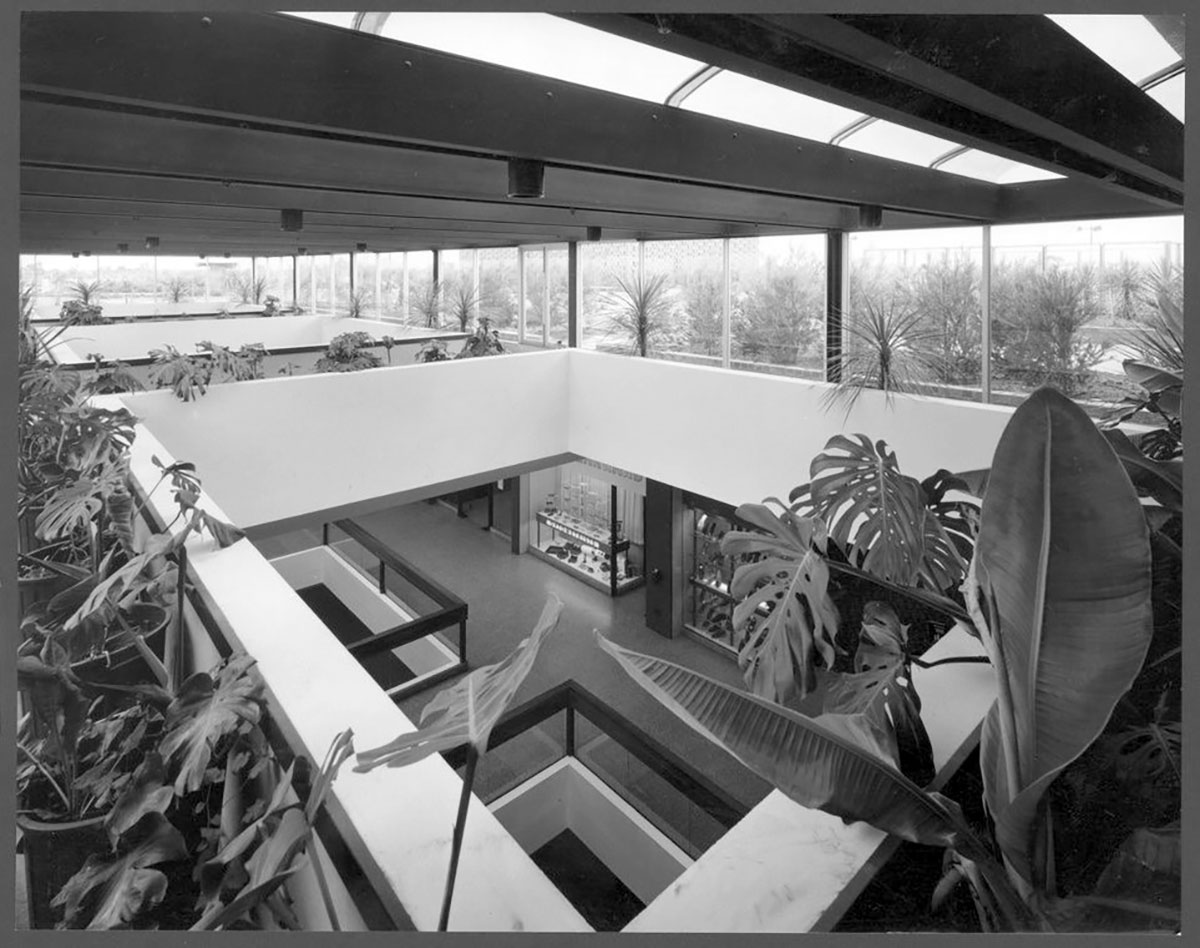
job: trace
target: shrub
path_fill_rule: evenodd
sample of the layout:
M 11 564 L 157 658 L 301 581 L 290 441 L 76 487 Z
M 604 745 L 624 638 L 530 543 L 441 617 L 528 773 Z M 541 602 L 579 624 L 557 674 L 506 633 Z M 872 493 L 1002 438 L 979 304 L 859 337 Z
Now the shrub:
M 369 349 L 375 344 L 369 333 L 358 331 L 339 334 L 331 340 L 324 354 L 317 362 L 315 367 L 317 372 L 348 372 L 377 367 L 383 364 L 380 358 Z

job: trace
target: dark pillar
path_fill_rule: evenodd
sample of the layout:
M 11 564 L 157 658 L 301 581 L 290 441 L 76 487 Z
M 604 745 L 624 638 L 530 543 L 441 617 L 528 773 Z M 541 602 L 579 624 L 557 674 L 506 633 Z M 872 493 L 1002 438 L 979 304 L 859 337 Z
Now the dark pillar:
M 644 528 L 646 588 L 646 626 L 664 637 L 674 637 L 681 630 L 683 618 L 683 508 L 681 491 L 667 484 L 647 479 L 646 488 Z
M 837 382 L 841 380 L 843 341 L 843 317 L 848 304 L 848 235 L 843 231 L 828 231 L 827 236 L 826 285 L 826 366 L 825 377 L 827 382 Z
M 568 347 L 574 348 L 579 346 L 580 337 L 579 328 L 579 283 L 578 260 L 578 241 L 570 241 L 567 246 L 568 254 Z

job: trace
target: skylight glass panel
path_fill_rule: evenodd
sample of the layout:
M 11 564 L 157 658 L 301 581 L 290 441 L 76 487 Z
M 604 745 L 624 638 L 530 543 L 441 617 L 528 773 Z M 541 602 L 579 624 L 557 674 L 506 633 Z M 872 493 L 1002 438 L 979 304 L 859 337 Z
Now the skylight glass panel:
M 302 11 L 304 12 L 290 12 L 286 15 L 349 29 L 353 28 L 353 22 L 355 15 L 355 11 L 317 12 Z
M 861 113 L 765 82 L 732 72 L 722 72 L 706 82 L 680 104 L 683 109 L 816 141 L 826 141 L 839 130 L 860 117 Z
M 700 62 L 544 13 L 442 13 L 392 12 L 384 22 L 379 36 L 526 72 L 649 101 L 662 102 L 680 84 L 704 65 Z
M 1051 19 L 1132 82 L 1138 83 L 1154 73 L 1178 61 L 1179 57 L 1165 39 L 1145 16 L 1137 15 L 1108 15 L 1083 14 L 1079 15 L 1050 15 Z
M 912 164 L 928 166 L 934 159 L 957 146 L 957 144 L 928 134 L 880 119 L 843 138 L 839 144 L 846 148 Z
M 1185 74 L 1182 73 L 1157 85 L 1147 91 L 1147 94 L 1156 100 L 1181 122 L 1184 122 L 1185 108 Z
M 1064 177 L 1058 174 L 975 149 L 970 149 L 965 152 L 939 165 L 938 170 L 961 175 L 997 184 L 1013 184 Z

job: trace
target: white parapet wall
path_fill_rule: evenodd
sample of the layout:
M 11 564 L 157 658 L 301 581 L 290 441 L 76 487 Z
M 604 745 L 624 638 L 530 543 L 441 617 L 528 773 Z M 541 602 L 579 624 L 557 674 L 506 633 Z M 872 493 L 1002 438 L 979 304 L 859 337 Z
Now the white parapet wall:
M 271 711 L 296 751 L 319 765 L 334 738 L 347 727 L 353 730 L 355 748 L 366 750 L 416 728 L 249 541 L 242 540 L 222 550 L 208 536 L 188 540 L 190 572 L 197 588 L 214 609 L 233 648 L 253 656 L 266 687 Z M 456 773 L 437 754 L 407 768 L 354 773 L 349 762 L 338 777 L 326 802 L 334 822 L 377 893 L 396 919 L 408 919 L 419 931 L 436 929 L 461 782 Z M 479 800 L 471 800 L 449 929 L 457 931 L 589 931 L 588 924 Z M 147 491 L 159 478 L 152 454 L 167 465 L 180 459 L 143 426 L 131 449 L 131 473 Z M 165 523 L 175 517 L 169 492 L 157 491 L 149 501 Z M 211 515 L 228 520 L 229 515 L 206 490 L 198 504 Z
M 269 352 L 327 345 L 335 336 L 350 332 L 364 332 L 376 340 L 386 335 L 403 343 L 418 345 L 431 337 L 448 335 L 385 321 L 309 315 L 288 315 L 273 317 L 219 318 L 145 322 L 121 322 L 72 326 L 59 333 L 57 326 L 41 330 L 44 338 L 53 338 L 51 352 L 60 364 L 73 365 L 89 363 L 88 355 L 95 352 L 108 361 L 145 360 L 151 351 L 169 345 L 184 354 L 197 353 L 200 342 L 210 342 L 235 349 L 246 344 L 262 344 Z
M 655 899 L 694 861 L 580 762 L 570 757 L 560 760 L 491 803 L 490 809 L 526 851 L 532 853 L 566 829 L 572 832 L 646 905 Z
M 283 529 L 318 511 L 379 508 L 419 494 L 422 488 L 457 481 L 476 482 L 499 470 L 531 469 L 578 455 L 736 505 L 782 495 L 808 479 L 809 464 L 833 434 L 859 432 L 888 442 L 904 471 L 922 479 L 942 467 L 954 471 L 987 467 L 1012 409 L 944 399 L 896 396 L 889 404 L 880 392 L 864 392 L 850 413 L 823 407 L 824 383 L 574 350 L 561 350 L 328 375 L 215 385 L 198 401 L 183 403 L 167 392 L 141 393 L 125 400 L 177 457 L 194 461 L 205 473 L 205 484 L 244 528 Z
M 271 559 L 271 563 L 295 591 L 316 584 L 325 585 L 375 636 L 416 619 L 417 613 L 393 596 L 381 594 L 373 583 L 331 547 L 320 546 Z M 439 640 L 435 632 L 422 638 L 399 646 L 390 651 L 413 673 L 413 679 L 391 688 L 389 695 L 401 690 L 410 691 L 416 684 L 458 663 L 458 656 Z
M 242 527 L 299 523 L 318 512 L 376 509 L 427 494 L 428 487 L 584 456 L 734 504 L 782 494 L 808 478 L 808 463 L 834 433 L 859 431 L 889 441 L 905 471 L 922 478 L 941 467 L 959 471 L 987 466 L 1011 409 L 929 398 L 884 400 L 878 393 L 865 392 L 849 415 L 824 410 L 821 383 L 568 350 L 362 372 L 220 385 L 197 402 L 183 403 L 164 392 L 122 397 L 146 428 L 134 444 L 134 472 L 145 484 L 155 481 L 150 456 L 196 462 L 209 497 Z M 840 893 L 860 880 L 886 838 L 863 824 L 848 825 L 773 793 L 650 903 L 627 931 L 805 931 L 819 925 Z M 248 542 L 218 552 L 206 541 L 191 554 L 197 581 L 230 625 L 237 645 L 257 658 L 279 715 L 295 733 L 303 751 L 318 760 L 341 727 L 354 726 L 358 747 L 372 747 L 414 727 Z M 421 929 L 433 928 L 460 780 L 437 756 L 406 769 L 347 775 L 335 784 L 333 808 L 377 889 L 393 896 Z M 451 929 L 586 931 L 586 924 L 493 816 L 473 802 Z M 990 669 L 975 664 L 913 671 L 939 769 L 968 742 L 994 695 Z M 940 640 L 929 657 L 980 652 L 977 642 L 958 630 Z
M 569 447 L 573 453 L 637 472 L 650 478 L 736 505 L 775 496 L 785 499 L 790 489 L 809 480 L 809 464 L 835 433 L 863 433 L 873 440 L 883 439 L 895 451 L 902 471 L 921 480 L 941 468 L 958 471 L 989 467 L 998 438 L 1012 413 L 1012 408 L 930 397 L 896 396 L 889 401 L 880 391 L 863 391 L 850 413 L 823 403 L 829 384 L 779 376 L 573 350 L 567 396 L 571 408 Z
M 353 514 L 356 504 L 377 508 L 407 500 L 430 485 L 469 479 L 486 472 L 557 462 L 565 456 L 568 418 L 565 353 L 531 353 L 346 373 L 213 385 L 201 399 L 185 403 L 166 391 L 124 396 L 124 401 L 176 458 L 195 462 L 207 488 L 239 526 L 279 532 L 319 511 Z

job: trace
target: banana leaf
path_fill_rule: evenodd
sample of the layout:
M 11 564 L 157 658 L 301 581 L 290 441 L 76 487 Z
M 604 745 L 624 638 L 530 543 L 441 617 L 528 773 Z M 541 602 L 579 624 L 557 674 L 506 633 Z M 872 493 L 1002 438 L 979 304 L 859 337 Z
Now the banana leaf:
M 1039 389 L 1017 409 L 1000 439 L 982 512 L 981 528 L 965 592 L 998 678 L 998 698 L 982 724 L 981 761 L 987 807 L 996 824 L 996 838 L 1010 868 L 1033 889 L 1046 881 L 1044 866 L 1033 861 L 1034 841 L 1044 828 L 1042 796 L 1059 772 L 1082 753 L 1103 730 L 1118 699 L 1129 689 L 1145 658 L 1152 631 L 1150 547 L 1145 517 L 1126 471 L 1091 419 L 1075 403 L 1051 388 Z
M 864 820 L 880 829 L 915 843 L 953 847 L 969 858 L 987 859 L 987 852 L 966 825 L 957 804 L 939 794 L 925 791 L 862 744 L 864 733 L 849 716 L 832 715 L 817 719 L 731 688 L 682 666 L 620 647 L 597 633 L 598 645 L 612 656 L 635 682 L 686 723 L 728 751 L 795 802 L 852 821 Z
M 355 771 L 367 772 L 381 765 L 399 767 L 414 763 L 433 754 L 467 744 L 482 754 L 486 749 L 490 734 L 533 665 L 537 652 L 545 638 L 558 624 L 563 602 L 551 595 L 534 629 L 509 655 L 499 662 L 476 670 L 454 685 L 441 691 L 423 709 L 418 730 L 403 734 L 387 744 L 358 753 Z
M 729 593 L 738 601 L 732 616 L 734 629 L 742 635 L 752 620 L 756 623 L 739 652 L 739 663 L 749 687 L 756 695 L 781 703 L 790 703 L 808 694 L 815 686 L 814 656 L 819 653 L 828 669 L 834 665 L 838 613 L 828 592 L 829 567 L 823 555 L 824 525 L 819 519 L 799 517 L 787 510 L 777 517 L 766 505 L 747 504 L 737 508 L 736 516 L 764 532 L 730 531 L 721 539 L 720 550 L 725 556 L 759 556 L 759 561 L 744 563 L 735 570 Z M 760 606 L 770 610 L 762 617 Z
M 1136 446 L 1124 432 L 1115 427 L 1101 431 L 1125 467 L 1126 471 L 1138 493 L 1152 498 L 1165 508 L 1176 513 L 1182 513 L 1183 487 L 1182 460 L 1157 460 L 1148 456 Z

